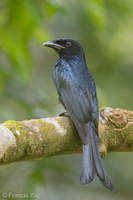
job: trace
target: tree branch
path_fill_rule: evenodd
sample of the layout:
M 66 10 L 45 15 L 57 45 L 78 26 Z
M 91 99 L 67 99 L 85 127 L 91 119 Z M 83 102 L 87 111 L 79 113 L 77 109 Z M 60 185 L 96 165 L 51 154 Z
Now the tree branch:
M 34 119 L 30 120 L 26 120 L 19 122 L 11 120 L 7 121 L 0 125 L 0 165 L 4 165 L 10 163 L 18 161 L 31 160 L 40 160 L 50 156 L 66 154 L 76 154 L 82 152 L 82 146 L 76 130 L 73 123 L 69 117 L 51 117 L 53 118 Z M 112 152 L 128 152 L 133 151 L 133 111 L 124 110 L 120 109 L 114 109 L 107 107 L 100 109 L 99 135 L 100 139 L 100 146 L 99 146 L 102 157 L 104 157 L 107 153 Z

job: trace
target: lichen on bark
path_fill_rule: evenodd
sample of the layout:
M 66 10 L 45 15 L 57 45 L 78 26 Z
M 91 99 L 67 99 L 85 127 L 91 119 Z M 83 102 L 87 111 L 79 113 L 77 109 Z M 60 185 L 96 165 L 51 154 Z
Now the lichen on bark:
M 69 117 L 65 117 L 57 117 L 37 119 L 18 121 L 9 120 L 2 124 L 0 124 L 0 165 L 2 165 L 18 161 L 29 160 L 36 160 L 43 159 L 47 157 L 58 155 L 69 154 L 76 154 L 82 152 L 82 145 L 75 127 L 73 123 Z M 100 109 L 99 134 L 99 138 L 100 144 L 99 146 L 102 157 L 106 156 L 107 153 L 112 152 L 119 152 L 124 151 L 128 152 L 133 151 L 133 111 L 124 110 L 120 109 L 114 109 L 107 107 Z

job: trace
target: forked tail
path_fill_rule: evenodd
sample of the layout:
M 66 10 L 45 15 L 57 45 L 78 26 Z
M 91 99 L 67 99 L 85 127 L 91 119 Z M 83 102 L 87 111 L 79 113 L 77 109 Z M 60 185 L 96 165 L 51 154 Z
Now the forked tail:
M 91 182 L 94 178 L 96 174 L 97 175 L 103 184 L 103 185 L 109 189 L 113 192 L 117 193 L 119 191 L 116 188 L 109 179 L 105 170 L 103 166 L 101 157 L 99 151 L 98 145 L 97 136 L 95 132 L 92 132 L 95 130 L 92 130 L 90 134 L 89 132 L 89 144 L 85 145 L 83 145 L 83 159 L 82 172 L 80 180 L 81 185 L 82 184 L 87 184 Z

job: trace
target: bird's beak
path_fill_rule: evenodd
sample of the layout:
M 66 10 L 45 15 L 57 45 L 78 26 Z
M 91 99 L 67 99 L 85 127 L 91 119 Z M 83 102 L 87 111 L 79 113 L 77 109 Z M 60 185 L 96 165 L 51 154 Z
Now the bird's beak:
M 49 42 L 44 43 L 41 45 L 45 46 L 55 49 L 62 50 L 60 49 L 66 48 L 62 46 L 53 41 L 51 41 Z

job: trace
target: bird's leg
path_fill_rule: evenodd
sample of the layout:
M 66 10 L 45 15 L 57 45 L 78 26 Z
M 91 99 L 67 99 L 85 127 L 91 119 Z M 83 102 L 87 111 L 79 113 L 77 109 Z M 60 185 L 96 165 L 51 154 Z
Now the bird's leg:
M 59 115 L 59 116 L 70 117 L 70 116 L 67 111 L 63 111 L 65 112 L 61 112 Z

